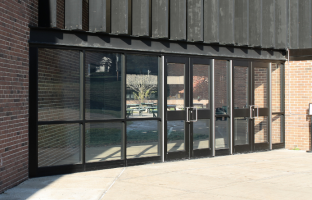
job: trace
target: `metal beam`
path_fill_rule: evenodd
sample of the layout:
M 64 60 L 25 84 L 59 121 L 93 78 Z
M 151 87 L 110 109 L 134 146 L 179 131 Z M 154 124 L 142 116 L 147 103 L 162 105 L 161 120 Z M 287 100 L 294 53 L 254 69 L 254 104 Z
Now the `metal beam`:
M 137 36 L 149 36 L 149 10 L 150 4 L 149 6 L 150 0 L 132 0 L 132 35 Z
M 34 44 L 44 44 L 75 47 L 82 48 L 91 48 L 126 51 L 148 52 L 172 54 L 194 55 L 220 57 L 254 59 L 283 60 L 285 60 L 285 51 L 281 51 L 265 50 L 250 48 L 229 47 L 223 46 L 215 46 L 202 43 L 191 43 L 175 41 L 154 39 L 132 37 L 126 36 L 118 36 L 98 34 L 76 31 L 56 30 L 36 28 L 32 28 L 31 30 L 29 43 Z
M 219 0 L 204 0 L 204 42 L 207 43 L 219 43 L 219 11 L 218 13 L 219 7 Z
M 261 18 L 262 10 L 262 0 L 249 0 L 249 45 L 251 46 L 255 46 L 259 47 L 262 46 L 262 40 L 261 42 L 262 37 L 261 35 L 262 17 Z
M 70 30 L 82 30 L 82 0 L 65 0 L 65 29 Z
M 234 1 L 232 0 L 222 0 L 220 1 L 219 2 L 219 39 L 220 39 L 219 43 L 222 44 L 234 44 Z
M 287 43 L 288 37 L 288 15 L 289 17 L 288 10 L 288 0 L 275 0 L 276 3 L 275 8 L 275 23 L 276 21 L 275 28 L 275 48 L 282 49 L 286 49 L 288 45 L 288 41 Z
M 262 0 L 262 35 L 261 33 L 262 39 L 262 46 L 265 48 L 274 48 L 275 44 L 275 40 L 274 42 L 275 36 L 275 1 L 269 0 Z M 279 17 L 281 16 L 276 16 Z
M 156 1 L 152 1 L 152 37 L 155 38 L 168 38 L 169 36 L 169 5 L 168 0 L 160 0 Z
M 92 32 L 106 32 L 106 0 L 89 0 L 89 31 Z
M 175 40 L 186 40 L 186 0 L 170 0 L 170 39 Z
M 235 36 L 235 44 L 238 45 L 242 45 L 247 46 L 248 44 L 248 13 L 249 7 L 248 0 L 238 0 L 240 1 L 235 1 L 235 28 L 234 32 Z
M 187 40 L 190 41 L 203 41 L 203 17 L 204 13 L 203 8 L 203 0 L 188 0 L 187 7 L 188 5 L 187 16 Z
M 128 34 L 128 0 L 112 0 L 111 3 L 111 33 L 114 34 Z
M 289 48 L 291 49 L 295 49 L 299 48 L 299 0 L 293 0 L 289 1 L 289 11 L 290 9 L 289 18 Z

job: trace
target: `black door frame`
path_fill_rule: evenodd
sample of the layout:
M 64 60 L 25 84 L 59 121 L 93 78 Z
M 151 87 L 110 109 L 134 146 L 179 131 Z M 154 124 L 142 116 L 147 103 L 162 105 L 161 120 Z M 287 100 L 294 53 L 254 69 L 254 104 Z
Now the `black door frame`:
M 270 66 L 269 68 L 270 62 L 258 62 L 237 60 L 233 60 L 232 68 L 233 72 L 232 77 L 233 104 L 234 105 L 235 97 L 234 99 L 235 91 L 235 84 L 234 86 L 235 78 L 235 69 L 234 71 L 235 66 L 244 67 L 248 67 L 248 108 L 242 109 L 235 109 L 235 107 L 232 108 L 233 113 L 233 117 L 232 121 L 233 125 L 233 136 L 232 140 L 233 148 L 233 153 L 251 152 L 265 150 L 270 150 L 270 137 L 271 133 L 270 128 L 270 103 L 270 90 L 271 90 L 269 82 L 269 73 Z M 255 109 L 255 75 L 254 68 L 265 68 L 267 71 L 267 108 L 261 108 Z M 235 145 L 235 131 L 234 133 L 235 127 L 235 117 L 248 117 L 248 124 L 249 144 L 241 145 Z M 259 143 L 255 143 L 255 135 L 254 137 L 255 130 L 254 126 L 255 116 L 267 116 L 267 120 L 268 122 L 267 126 L 268 132 L 268 138 L 267 142 Z
M 186 110 L 180 111 L 167 111 L 167 99 L 164 100 L 164 111 L 165 115 L 164 124 L 165 129 L 164 132 L 164 146 L 165 160 L 186 159 L 197 157 L 207 157 L 212 156 L 212 151 L 211 149 L 212 145 L 211 134 L 209 140 L 209 148 L 203 149 L 193 149 L 193 123 L 197 122 L 188 122 L 186 118 L 188 116 L 191 120 L 195 119 L 197 114 L 197 119 L 212 119 L 211 114 L 211 109 L 200 110 L 193 112 L 192 108 L 194 107 L 193 102 L 193 65 L 196 64 L 210 65 L 210 75 L 209 79 L 210 83 L 212 74 L 211 71 L 212 65 L 211 59 L 207 58 L 185 57 L 169 56 L 165 56 L 165 60 L 164 65 L 165 68 L 164 73 L 164 97 L 167 98 L 167 72 L 166 68 L 169 63 L 177 63 L 185 65 L 184 72 L 184 89 L 185 93 L 184 100 L 184 108 L 189 107 L 189 114 L 190 115 L 186 115 Z M 184 120 L 184 139 L 185 151 L 169 152 L 167 148 L 167 121 L 173 121 L 175 120 Z M 210 126 L 210 134 L 212 131 L 212 126 Z M 211 84 L 208 85 L 211 87 Z M 210 98 L 211 100 L 211 93 Z

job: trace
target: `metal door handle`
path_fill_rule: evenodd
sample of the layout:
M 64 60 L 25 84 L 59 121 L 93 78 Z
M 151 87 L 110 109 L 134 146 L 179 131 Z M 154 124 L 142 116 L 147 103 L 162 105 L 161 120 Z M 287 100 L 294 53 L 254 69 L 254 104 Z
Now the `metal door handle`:
M 253 119 L 252 113 L 252 109 L 253 105 L 250 105 L 250 119 Z
M 190 120 L 190 122 L 197 122 L 198 120 L 198 114 L 197 107 L 191 107 L 191 108 L 196 110 L 196 120 Z
M 189 108 L 191 107 L 186 107 L 186 122 L 190 122 L 189 119 L 189 114 L 188 116 Z

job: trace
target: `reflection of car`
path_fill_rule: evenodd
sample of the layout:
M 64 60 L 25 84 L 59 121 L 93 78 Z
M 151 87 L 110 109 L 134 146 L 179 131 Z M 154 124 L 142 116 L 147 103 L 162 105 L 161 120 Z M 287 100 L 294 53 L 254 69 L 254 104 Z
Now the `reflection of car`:
M 226 115 L 227 113 L 225 109 L 223 108 L 216 108 L 216 113 L 214 114 L 219 115 Z M 221 120 L 222 122 L 222 117 L 218 117 L 217 116 L 216 121 Z M 227 117 L 224 117 L 224 118 L 226 122 Z

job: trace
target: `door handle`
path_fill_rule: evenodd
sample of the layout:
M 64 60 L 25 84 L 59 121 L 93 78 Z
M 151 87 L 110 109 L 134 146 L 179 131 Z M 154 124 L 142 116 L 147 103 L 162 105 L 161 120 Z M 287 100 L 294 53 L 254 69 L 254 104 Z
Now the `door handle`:
M 255 119 L 259 118 L 259 106 L 255 105 L 253 106 L 256 107 L 257 111 L 257 117 L 253 117 L 255 118 L 257 118 Z
M 250 119 L 255 119 L 259 118 L 259 106 L 255 105 L 250 105 Z M 256 108 L 257 110 L 257 116 L 253 116 L 252 113 L 252 107 Z
M 189 108 L 191 107 L 186 107 L 186 122 L 190 122 L 189 119 L 189 113 L 188 115 L 189 111 Z
M 197 122 L 198 120 L 198 112 L 197 107 L 191 107 L 191 108 L 196 110 L 196 119 L 194 120 L 190 120 L 190 122 Z
M 250 105 L 250 119 L 253 119 L 252 113 L 252 109 L 253 105 Z

